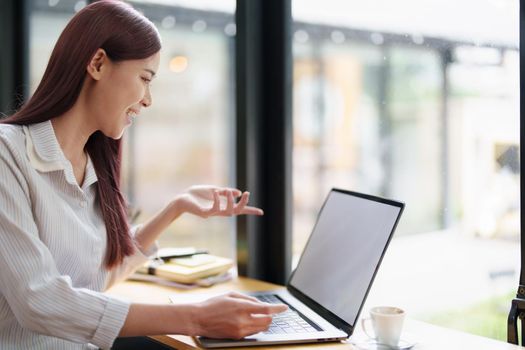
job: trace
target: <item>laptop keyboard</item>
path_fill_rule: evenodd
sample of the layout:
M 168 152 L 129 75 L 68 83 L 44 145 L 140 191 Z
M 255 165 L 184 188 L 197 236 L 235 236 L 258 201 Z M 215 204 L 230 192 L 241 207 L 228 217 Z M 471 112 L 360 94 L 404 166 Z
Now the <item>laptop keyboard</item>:
M 299 333 L 310 333 L 319 331 L 316 326 L 304 317 L 289 305 L 289 309 L 282 313 L 273 316 L 273 320 L 268 330 L 262 333 L 267 334 Z M 268 295 L 256 295 L 255 297 L 259 300 L 266 303 L 279 304 L 286 303 L 275 295 Z

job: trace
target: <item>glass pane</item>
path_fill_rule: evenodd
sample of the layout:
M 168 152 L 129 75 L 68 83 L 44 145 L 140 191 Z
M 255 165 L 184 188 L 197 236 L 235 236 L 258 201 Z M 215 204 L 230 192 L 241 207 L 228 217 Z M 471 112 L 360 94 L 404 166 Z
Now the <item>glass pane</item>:
M 30 71 L 30 94 L 34 92 L 43 75 L 53 48 L 59 36 L 69 20 L 73 16 L 76 11 L 77 1 L 52 1 L 36 0 L 32 2 L 30 12 L 30 26 L 29 43 L 30 53 L 29 57 Z
M 356 2 L 296 0 L 292 2 L 294 20 L 293 50 L 294 58 L 294 111 L 293 189 L 294 193 L 293 250 L 295 264 L 311 231 L 319 209 L 329 189 L 337 187 L 389 197 L 406 202 L 406 209 L 370 294 L 364 312 L 372 305 L 391 304 L 405 308 L 411 317 L 502 340 L 506 340 L 506 317 L 519 275 L 519 94 L 518 1 L 419 1 L 409 0 Z
M 428 232 L 442 228 L 442 198 L 444 190 L 443 175 L 442 148 L 445 141 L 442 137 L 443 131 L 442 108 L 441 104 L 444 92 L 439 53 L 425 48 L 406 48 L 400 47 L 389 50 L 390 79 L 386 107 L 388 114 L 388 129 L 383 132 L 382 139 L 386 141 L 385 164 L 388 168 L 384 172 L 384 195 L 405 199 L 408 205 L 399 234 Z M 424 203 L 424 205 L 410 205 L 413 203 Z
M 137 221 L 143 222 L 152 216 L 178 194 L 193 184 L 213 184 L 221 186 L 231 186 L 235 185 L 234 150 L 234 69 L 233 65 L 235 33 L 236 29 L 234 19 L 235 1 L 142 1 L 130 3 L 154 22 L 161 33 L 163 46 L 159 71 L 152 85 L 153 106 L 144 110 L 124 135 L 123 187 L 134 211 L 140 212 Z M 42 76 L 52 49 L 59 35 L 73 14 L 85 5 L 84 1 L 35 0 L 31 13 L 31 92 L 35 89 Z M 188 215 L 184 215 L 173 223 L 160 238 L 160 246 L 192 246 L 207 249 L 214 254 L 235 258 L 235 227 L 233 219 L 216 218 L 205 220 Z
M 133 4 L 159 27 L 162 40 L 161 63 L 157 76 L 152 85 L 153 105 L 138 118 L 125 139 L 127 145 L 125 157 L 127 172 L 124 181 L 132 203 L 141 211 L 140 219 L 144 220 L 152 216 L 177 194 L 196 184 L 214 184 L 224 186 L 234 186 L 234 163 L 234 70 L 233 66 L 235 27 L 231 0 L 212 7 L 205 1 L 177 1 L 153 2 L 141 1 Z M 235 258 L 235 227 L 233 219 L 215 218 L 205 220 L 189 215 L 183 215 L 172 224 L 159 240 L 160 246 L 193 246 L 206 249 L 215 254 Z

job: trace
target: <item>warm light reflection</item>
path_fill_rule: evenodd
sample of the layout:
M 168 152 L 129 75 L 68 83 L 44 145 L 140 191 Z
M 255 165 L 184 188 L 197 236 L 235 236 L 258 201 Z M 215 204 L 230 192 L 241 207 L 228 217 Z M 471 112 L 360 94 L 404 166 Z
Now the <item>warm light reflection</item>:
M 188 64 L 188 60 L 187 57 L 183 56 L 175 56 L 170 60 L 169 67 L 171 71 L 176 73 L 180 73 L 184 72 L 187 68 Z

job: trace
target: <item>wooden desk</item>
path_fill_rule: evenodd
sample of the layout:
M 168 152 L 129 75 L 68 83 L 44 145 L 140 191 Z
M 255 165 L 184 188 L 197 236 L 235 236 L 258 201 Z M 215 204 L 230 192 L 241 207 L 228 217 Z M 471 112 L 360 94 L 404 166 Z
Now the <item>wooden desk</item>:
M 463 350 L 467 349 L 486 350 L 523 350 L 523 347 L 440 327 L 409 319 L 405 321 L 404 334 L 410 335 L 411 339 L 417 341 L 417 345 L 411 349 L 418 350 Z M 246 278 L 239 278 L 232 281 L 204 289 L 182 290 L 145 282 L 126 281 L 111 288 L 108 293 L 124 297 L 136 302 L 153 303 L 169 303 L 168 296 L 174 293 L 189 293 L 202 292 L 211 293 L 235 290 L 240 291 L 259 291 L 282 288 L 273 284 Z M 306 349 L 311 350 L 319 348 L 330 350 L 359 349 L 347 341 L 346 342 L 334 343 L 288 346 L 272 346 L 251 348 L 258 350 L 299 349 Z M 151 337 L 176 349 L 184 350 L 191 349 L 199 349 L 192 337 L 173 335 Z M 358 326 L 354 334 L 357 337 L 362 336 L 362 329 Z M 250 348 L 235 348 L 245 350 Z

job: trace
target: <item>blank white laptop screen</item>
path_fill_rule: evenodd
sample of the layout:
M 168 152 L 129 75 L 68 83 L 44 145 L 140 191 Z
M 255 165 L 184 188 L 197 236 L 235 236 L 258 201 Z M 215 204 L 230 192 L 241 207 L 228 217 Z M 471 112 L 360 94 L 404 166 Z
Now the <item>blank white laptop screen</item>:
M 401 208 L 396 206 L 339 192 L 332 191 L 327 199 L 290 283 L 294 287 L 351 325 L 354 325 L 362 303 L 385 248 L 393 230 Z

